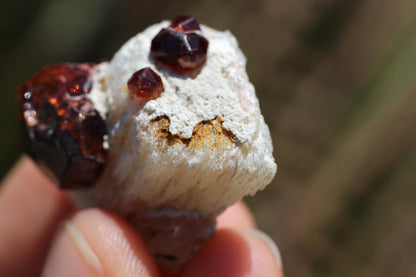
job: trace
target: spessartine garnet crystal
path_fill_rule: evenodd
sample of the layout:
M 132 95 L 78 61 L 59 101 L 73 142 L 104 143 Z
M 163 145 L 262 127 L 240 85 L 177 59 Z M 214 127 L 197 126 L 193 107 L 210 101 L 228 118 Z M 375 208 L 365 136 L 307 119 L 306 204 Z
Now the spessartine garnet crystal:
M 130 78 L 127 83 L 130 93 L 132 93 L 133 97 L 142 100 L 149 100 L 154 99 L 160 96 L 164 89 L 162 81 L 159 75 L 155 72 L 149 67 L 146 67 L 142 69 L 135 72 Z
M 201 35 L 200 27 L 197 21 L 194 17 L 186 16 L 179 16 L 173 20 L 171 24 L 168 28 L 164 28 L 156 35 L 151 44 L 151 55 L 155 61 L 156 65 L 161 68 L 167 68 L 177 74 L 189 76 L 193 78 L 197 76 L 205 63 L 207 58 L 208 40 Z
M 169 27 L 179 32 L 190 32 L 199 31 L 201 30 L 199 24 L 195 18 L 191 16 L 177 16 L 171 23 Z
M 107 160 L 107 149 L 105 148 L 107 132 L 105 123 L 99 113 L 95 110 L 92 101 L 86 97 L 92 87 L 92 82 L 90 78 L 90 73 L 95 67 L 90 64 L 64 64 L 46 67 L 39 73 L 18 88 L 19 110 L 23 128 L 22 133 L 24 149 L 38 164 L 61 188 L 83 188 L 91 186 L 100 175 Z

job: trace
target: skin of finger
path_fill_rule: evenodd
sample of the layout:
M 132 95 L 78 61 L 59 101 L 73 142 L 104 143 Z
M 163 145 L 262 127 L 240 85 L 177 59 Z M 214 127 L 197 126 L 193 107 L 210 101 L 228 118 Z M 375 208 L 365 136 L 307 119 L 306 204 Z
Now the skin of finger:
M 109 277 L 114 276 L 160 276 L 151 256 L 142 240 L 134 229 L 117 216 L 109 212 L 94 208 L 90 208 L 76 213 L 70 220 L 82 234 L 87 242 L 89 246 L 98 258 L 105 276 Z
M 194 259 L 185 266 L 178 276 L 185 277 L 191 276 L 196 277 L 206 277 L 210 276 L 223 277 L 229 276 L 238 277 L 253 277 L 257 276 L 268 277 L 282 277 L 283 275 L 272 252 L 264 242 L 255 236 L 243 230 L 231 229 L 219 229 L 215 237 L 210 241 L 208 245 L 201 250 Z
M 217 217 L 217 229 L 228 228 L 255 228 L 256 226 L 254 217 L 251 212 L 247 206 L 243 201 L 240 201 L 235 204 L 227 208 L 222 214 Z
M 61 220 L 73 211 L 73 206 L 67 195 L 61 191 L 43 175 L 29 158 L 22 157 L 3 181 L 0 193 L 0 272 L 5 276 L 38 276 L 41 270 L 49 247 L 52 241 L 54 233 L 57 229 Z
M 40 277 L 53 277 L 57 276 L 62 277 L 70 277 L 74 276 L 81 277 L 96 277 L 103 276 L 102 271 L 89 264 L 77 247 L 71 236 L 64 226 L 62 227 L 52 245 L 43 271 Z

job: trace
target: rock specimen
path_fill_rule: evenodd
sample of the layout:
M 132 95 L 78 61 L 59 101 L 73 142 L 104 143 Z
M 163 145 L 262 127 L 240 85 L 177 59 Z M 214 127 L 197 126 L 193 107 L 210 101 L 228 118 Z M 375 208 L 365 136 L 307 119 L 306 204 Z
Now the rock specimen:
M 215 233 L 215 218 L 226 208 L 244 197 L 264 188 L 274 177 L 276 170 L 269 131 L 261 114 L 253 85 L 249 82 L 245 69 L 246 60 L 232 34 L 228 31 L 220 32 L 199 24 L 193 17 L 181 16 L 170 22 L 164 22 L 151 26 L 125 43 L 110 62 L 96 65 L 62 65 L 47 68 L 19 88 L 19 100 L 27 151 L 62 188 L 76 188 L 70 191 L 79 206 L 97 206 L 116 212 L 130 222 L 142 236 L 160 267 L 177 270 L 202 247 Z

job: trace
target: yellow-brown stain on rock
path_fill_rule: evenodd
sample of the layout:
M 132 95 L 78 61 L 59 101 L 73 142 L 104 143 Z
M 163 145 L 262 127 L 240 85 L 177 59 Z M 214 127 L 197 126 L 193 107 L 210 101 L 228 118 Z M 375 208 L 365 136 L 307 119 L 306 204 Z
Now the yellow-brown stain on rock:
M 169 117 L 165 116 L 160 116 L 150 121 L 150 124 L 153 125 L 153 132 L 159 142 L 165 142 L 168 146 L 180 144 L 186 145 L 186 147 L 201 148 L 206 144 L 208 144 L 210 150 L 214 151 L 214 149 L 230 146 L 236 142 L 236 137 L 231 131 L 223 128 L 222 123 L 223 122 L 219 116 L 211 120 L 205 120 L 200 122 L 195 125 L 191 138 L 185 138 L 179 135 L 173 134 L 169 131 L 170 121 Z
M 102 91 L 107 91 L 108 88 L 107 83 L 107 78 L 105 77 L 101 77 L 103 78 L 100 78 L 99 82 L 101 86 Z

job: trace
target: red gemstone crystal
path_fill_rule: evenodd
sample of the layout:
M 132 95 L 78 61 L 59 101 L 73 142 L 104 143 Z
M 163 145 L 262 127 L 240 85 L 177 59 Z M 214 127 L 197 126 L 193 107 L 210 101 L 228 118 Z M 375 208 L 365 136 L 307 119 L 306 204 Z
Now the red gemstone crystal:
M 195 18 L 191 16 L 179 16 L 174 19 L 169 27 L 179 32 L 188 32 L 199 31 L 201 30 L 199 24 Z
M 92 103 L 86 96 L 91 89 L 92 83 L 89 77 L 93 66 L 88 64 L 65 64 L 47 67 L 28 81 L 18 89 L 18 98 L 23 130 L 22 131 L 23 142 L 25 149 L 28 153 L 49 176 L 63 188 L 90 187 L 99 176 L 106 162 L 107 152 L 103 145 L 107 132 L 105 122 L 94 108 Z
M 154 99 L 160 96 L 160 95 L 164 90 L 163 84 L 160 76 L 149 67 L 147 67 L 135 72 L 128 81 L 128 87 L 129 91 L 133 94 L 133 96 L 143 100 L 149 100 Z
M 202 68 L 206 61 L 208 45 L 208 40 L 207 40 L 197 32 L 196 26 L 200 27 L 194 18 L 186 18 L 181 17 L 173 22 L 169 28 L 164 28 L 156 35 L 151 44 L 151 55 L 155 61 L 158 67 L 167 68 L 179 75 L 187 75 L 195 78 Z

